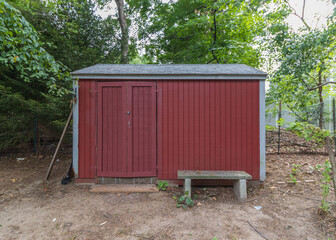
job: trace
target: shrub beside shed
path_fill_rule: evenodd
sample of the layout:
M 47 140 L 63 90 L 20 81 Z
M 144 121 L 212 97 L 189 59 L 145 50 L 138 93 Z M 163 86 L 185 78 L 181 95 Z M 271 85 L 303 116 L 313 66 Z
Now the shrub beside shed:
M 265 181 L 265 83 L 266 73 L 242 64 L 176 65 L 126 65 L 100 64 L 73 72 L 74 84 L 78 99 L 74 103 L 73 138 L 73 164 L 76 175 L 76 182 L 117 183 L 124 179 L 131 181 L 156 177 L 163 180 L 177 180 L 177 170 L 203 170 L 244 171 L 250 174 L 253 180 Z

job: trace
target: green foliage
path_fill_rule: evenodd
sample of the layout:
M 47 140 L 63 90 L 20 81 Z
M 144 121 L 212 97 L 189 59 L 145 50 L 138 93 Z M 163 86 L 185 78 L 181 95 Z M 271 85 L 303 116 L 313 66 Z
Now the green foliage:
M 270 125 L 266 125 L 266 131 L 272 131 L 278 129 L 275 127 Z
M 16 6 L 22 10 L 23 14 L 26 18 L 35 28 L 40 34 L 42 42 L 46 43 L 45 47 L 48 52 L 55 57 L 56 60 L 61 62 L 68 67 L 71 71 L 83 68 L 99 63 L 118 63 L 120 56 L 120 46 L 118 39 L 120 36 L 117 31 L 118 25 L 117 19 L 110 17 L 103 19 L 96 13 L 97 7 L 93 0 L 54 0 L 43 2 L 34 2 L 31 4 L 26 3 L 26 1 L 15 1 Z
M 166 2 L 151 0 L 138 0 L 134 1 L 128 1 L 131 12 L 138 12 L 137 22 L 139 26 L 139 38 L 140 42 L 146 51 L 146 55 L 152 62 L 160 63 L 243 63 L 252 66 L 260 66 L 262 59 L 262 47 L 266 38 L 269 35 L 267 29 L 274 30 L 267 27 L 273 24 L 278 23 L 283 19 L 276 10 L 274 14 L 267 12 L 267 6 L 273 1 L 263 0 L 242 1 L 230 0 L 213 1 L 211 0 L 198 0 L 194 1 L 184 0 Z
M 72 81 L 69 74 L 70 71 L 90 66 L 97 63 L 118 63 L 120 56 L 120 45 L 118 40 L 120 36 L 117 31 L 118 25 L 117 19 L 110 17 L 103 19 L 96 14 L 96 8 L 94 0 L 65 0 L 39 1 L 13 0 L 7 1 L 0 0 L 0 79 L 0 151 L 20 143 L 31 142 L 33 138 L 33 128 L 35 119 L 37 115 L 40 132 L 46 133 L 50 136 L 56 136 L 63 127 L 70 110 L 69 106 L 71 95 Z M 132 53 L 137 49 L 132 48 Z
M 290 178 L 289 182 L 295 184 L 297 183 L 297 178 L 292 174 L 290 174 Z
M 0 63 L 0 151 L 21 143 L 30 142 L 33 137 L 33 128 L 36 116 L 38 119 L 38 124 L 46 129 L 53 129 L 44 131 L 49 132 L 57 131 L 60 127 L 54 126 L 54 121 L 64 122 L 69 110 L 70 91 L 72 83 L 67 67 L 54 59 L 44 48 L 45 44 L 41 40 L 40 36 L 32 25 L 24 18 L 20 12 L 5 1 L 0 0 L 0 48 L 1 50 Z
M 288 129 L 299 136 L 304 138 L 308 141 L 313 141 L 316 143 L 321 147 L 323 147 L 325 139 L 325 137 L 331 136 L 331 135 L 330 131 L 316 127 L 306 122 L 293 122 L 295 123 L 290 123 L 290 125 Z
M 326 212 L 329 211 L 330 206 L 326 199 L 329 195 L 331 187 L 331 182 L 333 182 L 334 190 L 336 190 L 335 181 L 331 176 L 335 176 L 335 164 L 334 153 L 331 141 L 332 134 L 327 130 L 322 129 L 318 127 L 315 127 L 310 124 L 306 123 L 292 123 L 289 129 L 298 135 L 304 137 L 308 141 L 313 141 L 319 145 L 320 147 L 324 146 L 327 150 L 329 155 L 329 160 L 326 161 L 323 166 L 319 165 L 315 166 L 317 170 L 322 171 L 322 175 L 323 177 L 321 181 L 322 194 L 323 200 L 322 198 L 321 209 Z M 298 165 L 293 166 L 291 177 L 291 181 L 296 183 L 296 178 L 293 176 L 297 173 Z
M 292 164 L 292 167 L 290 177 L 290 181 L 288 182 L 296 184 L 297 183 L 297 179 L 296 176 L 300 170 L 301 165 Z
M 70 110 L 69 105 L 69 98 L 60 98 L 48 95 L 42 95 L 37 100 L 26 97 L 26 92 L 14 92 L 10 87 L 5 87 L 0 84 L 0 151 L 7 149 L 16 145 L 32 141 L 34 132 L 33 133 L 35 117 L 39 118 L 38 119 L 39 126 L 48 129 L 52 133 L 57 133 L 64 127 L 66 116 Z M 13 84 L 18 80 L 12 79 Z M 27 89 L 30 84 L 27 83 Z M 60 125 L 56 125 L 56 123 L 61 123 Z M 42 132 L 40 128 L 40 130 L 40 135 Z
M 177 200 L 177 206 L 178 208 L 183 207 L 181 208 L 185 209 L 189 207 L 192 207 L 194 205 L 194 201 L 190 198 L 188 196 L 188 192 L 185 192 L 185 194 L 179 198 Z
M 161 182 L 163 181 L 159 181 L 157 187 L 160 191 L 166 191 L 166 186 L 167 188 L 168 184 L 166 181 Z
M 319 163 L 316 167 L 316 169 L 322 173 L 321 186 L 322 195 L 322 199 L 320 208 L 325 212 L 328 212 L 330 209 L 330 205 L 327 200 L 326 200 L 330 193 L 330 191 L 332 188 L 332 178 L 330 174 L 332 171 L 331 163 L 327 160 L 326 160 L 323 165 L 319 165 Z
M 291 170 L 293 175 L 295 175 L 302 170 L 299 169 L 303 166 L 300 166 L 302 165 L 292 164 L 292 169 Z
M 67 88 L 64 88 L 64 82 L 71 80 L 67 68 L 55 60 L 44 48 L 36 31 L 26 20 L 17 9 L 14 8 L 5 1 L 4 0 L 0 0 L 0 50 L 1 54 L 0 59 L 2 70 L 15 71 L 20 79 L 28 83 L 35 81 L 38 84 L 45 85 L 46 90 L 55 92 L 59 95 L 62 95 L 67 92 Z
M 307 25 L 295 32 L 283 23 L 283 27 L 281 27 L 270 41 L 271 45 L 270 53 L 276 61 L 272 64 L 279 66 L 276 71 L 271 74 L 270 79 L 271 84 L 266 98 L 267 104 L 275 103 L 281 100 L 284 105 L 296 113 L 298 118 L 302 121 L 306 121 L 311 122 L 307 113 L 307 108 L 312 105 L 319 103 L 323 112 L 323 98 L 329 93 L 330 87 L 327 82 L 334 77 L 332 69 L 335 67 L 336 45 L 336 24 L 333 19 L 330 19 L 326 27 L 322 29 L 315 29 L 311 28 Z M 303 19 L 302 22 L 306 23 Z

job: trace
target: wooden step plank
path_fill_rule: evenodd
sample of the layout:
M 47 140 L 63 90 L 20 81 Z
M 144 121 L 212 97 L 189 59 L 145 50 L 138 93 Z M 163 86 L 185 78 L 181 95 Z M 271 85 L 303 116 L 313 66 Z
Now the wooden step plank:
M 191 170 L 178 170 L 178 178 L 181 179 L 189 178 L 190 179 L 222 179 L 231 180 L 248 179 L 252 179 L 251 175 L 243 171 L 211 171 Z
M 90 190 L 90 192 L 101 193 L 136 193 L 155 192 L 159 192 L 159 189 L 153 184 L 104 184 L 100 185 L 93 185 Z

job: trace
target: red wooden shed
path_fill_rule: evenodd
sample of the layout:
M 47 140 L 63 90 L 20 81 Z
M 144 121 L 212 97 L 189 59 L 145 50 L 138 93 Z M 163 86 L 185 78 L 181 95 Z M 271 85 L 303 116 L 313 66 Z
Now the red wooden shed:
M 100 64 L 73 72 L 74 86 L 78 98 L 74 101 L 73 142 L 73 164 L 76 175 L 76 182 L 117 183 L 122 182 L 134 182 L 156 178 L 164 180 L 177 180 L 177 170 L 235 170 L 246 171 L 255 180 L 265 181 L 265 84 L 266 73 L 242 64 L 176 65 L 128 65 Z

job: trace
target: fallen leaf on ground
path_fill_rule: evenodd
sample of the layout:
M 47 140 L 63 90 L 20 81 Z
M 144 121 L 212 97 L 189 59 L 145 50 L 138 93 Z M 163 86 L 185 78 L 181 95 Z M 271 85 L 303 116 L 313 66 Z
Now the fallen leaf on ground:
M 201 206 L 202 205 L 199 201 L 197 204 L 197 206 Z
M 214 198 L 212 199 L 216 201 L 217 200 L 216 197 L 212 197 Z

